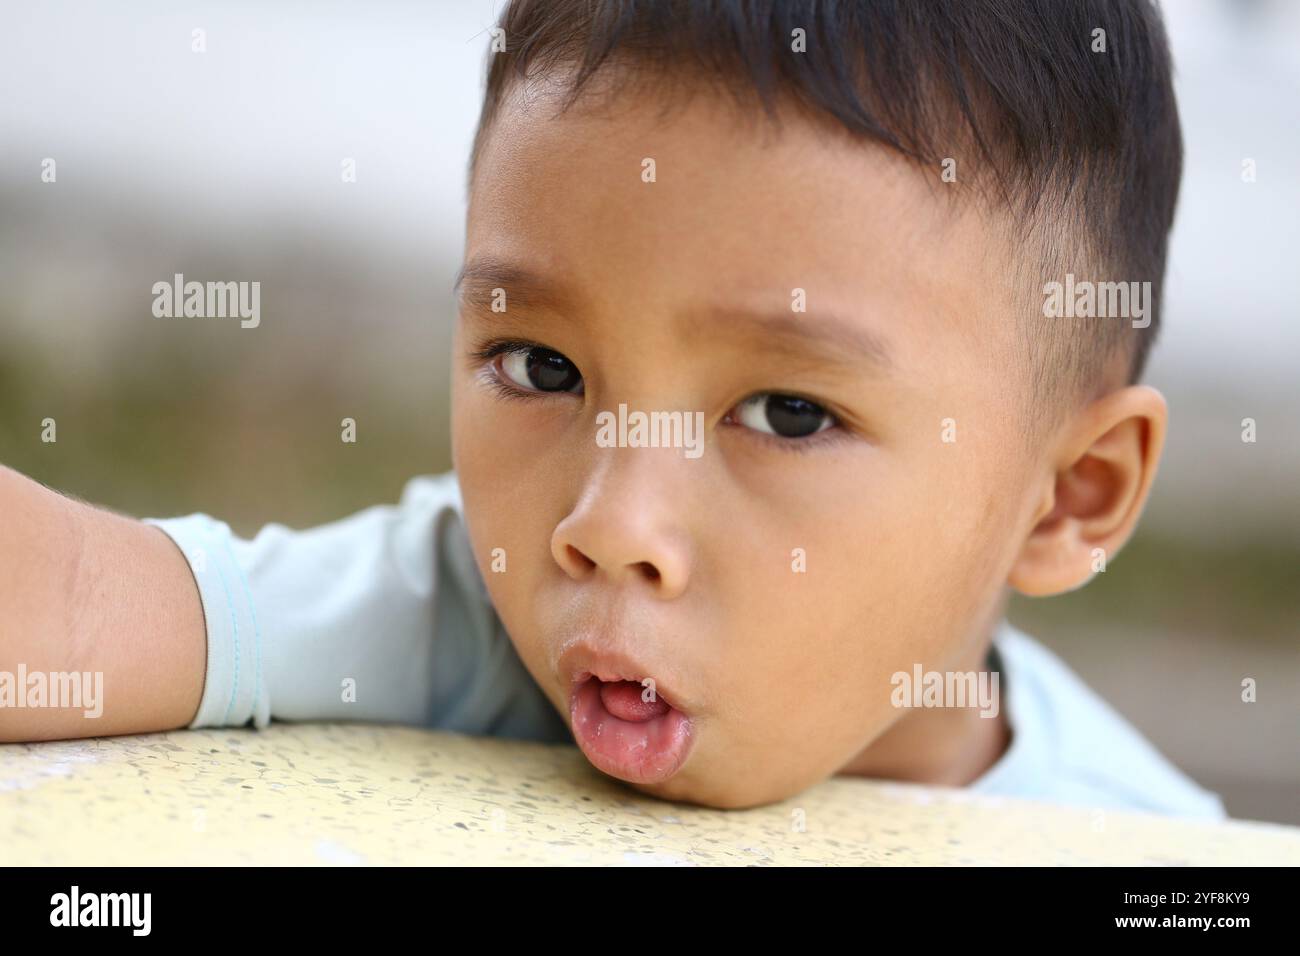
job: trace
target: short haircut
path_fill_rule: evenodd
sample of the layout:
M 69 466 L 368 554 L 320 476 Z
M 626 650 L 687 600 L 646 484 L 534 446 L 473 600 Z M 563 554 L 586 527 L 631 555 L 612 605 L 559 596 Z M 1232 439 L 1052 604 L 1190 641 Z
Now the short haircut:
M 512 83 L 566 69 L 566 110 L 603 65 L 630 64 L 626 79 L 682 86 L 706 76 L 742 100 L 753 95 L 773 119 L 779 97 L 833 120 L 855 135 L 906 156 L 939 182 L 942 162 L 953 156 L 963 182 L 990 210 L 1007 212 L 1008 241 L 1033 253 L 1012 266 L 1011 284 L 1030 299 L 1023 312 L 1024 348 L 1030 354 L 1032 394 L 1040 406 L 1059 406 L 1052 397 L 1099 391 L 1104 371 L 1120 362 L 1130 383 L 1140 377 L 1157 330 L 1167 247 L 1181 177 L 1182 145 L 1167 44 L 1158 12 L 1147 0 L 532 0 L 511 0 L 499 19 L 506 51 L 489 53 L 485 96 L 470 164 L 470 182 L 488 131 Z M 1067 270 L 1079 280 L 1150 282 L 1149 326 L 1139 329 L 1123 318 L 1079 319 L 1044 317 L 1044 282 L 1065 282 Z M 797 30 L 803 31 L 804 52 L 795 52 Z

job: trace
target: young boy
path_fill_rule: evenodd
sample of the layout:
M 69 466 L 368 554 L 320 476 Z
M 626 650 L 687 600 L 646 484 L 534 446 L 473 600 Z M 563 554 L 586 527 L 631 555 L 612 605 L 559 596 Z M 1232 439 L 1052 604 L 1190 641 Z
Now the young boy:
M 1043 596 L 1080 587 L 1132 534 L 1154 477 L 1167 425 L 1163 397 L 1137 382 L 1158 326 L 1158 298 L 1181 167 L 1181 142 L 1162 25 L 1144 0 L 855 3 L 514 0 L 494 32 L 485 103 L 473 156 L 453 374 L 454 474 L 412 479 L 399 502 L 304 532 L 271 525 L 247 542 L 207 515 L 137 522 L 65 499 L 9 472 L 0 473 L 0 581 L 0 669 L 104 672 L 105 711 L 96 722 L 67 711 L 0 710 L 0 739 L 35 739 L 294 720 L 401 721 L 471 733 L 576 742 L 595 767 L 650 794 L 726 808 L 780 801 L 836 773 L 968 787 L 971 791 L 1190 816 L 1223 817 L 1222 803 L 1176 770 L 1049 652 L 1002 620 L 1009 590 Z

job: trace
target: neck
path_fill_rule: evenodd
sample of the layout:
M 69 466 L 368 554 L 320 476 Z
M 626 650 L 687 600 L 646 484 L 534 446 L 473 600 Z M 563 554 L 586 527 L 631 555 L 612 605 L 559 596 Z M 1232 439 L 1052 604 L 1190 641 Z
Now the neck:
M 838 772 L 842 774 L 898 780 L 942 786 L 964 786 L 976 780 L 995 764 L 1009 746 L 1011 733 L 1004 706 L 999 706 L 997 717 L 981 717 L 979 707 L 912 708 Z M 984 653 L 986 646 L 967 670 L 989 670 Z

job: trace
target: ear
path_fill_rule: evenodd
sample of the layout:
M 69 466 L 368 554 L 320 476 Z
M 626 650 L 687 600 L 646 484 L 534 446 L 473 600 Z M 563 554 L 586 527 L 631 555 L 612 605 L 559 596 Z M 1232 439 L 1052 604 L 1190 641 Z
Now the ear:
M 1109 561 L 1129 539 L 1143 508 L 1156 472 L 1165 437 L 1168 411 L 1163 395 L 1148 386 L 1128 386 L 1096 400 L 1066 426 L 1053 457 L 1031 531 L 1009 574 L 1008 584 L 1027 596 L 1044 596 L 1073 590 L 1087 583 L 1098 569 L 1098 559 Z

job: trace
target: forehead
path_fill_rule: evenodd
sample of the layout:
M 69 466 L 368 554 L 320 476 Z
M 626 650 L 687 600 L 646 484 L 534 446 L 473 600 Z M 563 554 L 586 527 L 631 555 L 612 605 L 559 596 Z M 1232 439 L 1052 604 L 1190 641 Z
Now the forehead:
M 471 191 L 465 262 L 488 260 L 516 266 L 533 276 L 552 277 L 595 313 L 625 314 L 628 301 L 681 314 L 707 301 L 757 312 L 789 311 L 795 290 L 803 290 L 809 322 L 821 314 L 860 318 L 902 358 L 921 358 L 926 340 L 986 341 L 991 331 L 980 324 L 980 312 L 1007 313 L 993 235 L 979 214 L 939 192 L 951 186 L 883 148 L 862 141 L 789 105 L 781 107 L 776 126 L 758 108 L 739 110 L 733 98 L 703 90 L 666 100 L 641 89 L 614 97 L 583 98 L 561 113 L 559 92 L 516 87 L 509 93 L 484 141 Z

